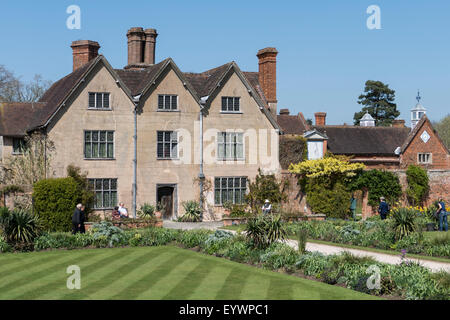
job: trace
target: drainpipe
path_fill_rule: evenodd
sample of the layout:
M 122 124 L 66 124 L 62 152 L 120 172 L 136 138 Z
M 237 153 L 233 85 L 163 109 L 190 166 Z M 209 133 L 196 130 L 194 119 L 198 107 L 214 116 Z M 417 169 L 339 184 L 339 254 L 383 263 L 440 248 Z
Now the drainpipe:
M 135 104 L 134 111 L 133 110 L 134 120 L 134 132 L 133 139 L 134 147 L 133 168 L 133 181 L 132 190 L 133 196 L 132 205 L 133 217 L 136 218 L 136 210 L 137 202 L 136 204 L 137 186 L 137 107 L 139 102 L 139 98 L 135 98 L 134 100 Z
M 200 201 L 201 215 L 201 219 L 203 219 L 204 203 L 203 193 L 205 176 L 203 172 L 203 109 L 206 102 L 206 100 L 202 99 L 201 102 L 201 109 L 199 113 L 199 130 L 200 156 L 200 164 L 199 173 L 198 178 L 199 176 L 200 196 Z

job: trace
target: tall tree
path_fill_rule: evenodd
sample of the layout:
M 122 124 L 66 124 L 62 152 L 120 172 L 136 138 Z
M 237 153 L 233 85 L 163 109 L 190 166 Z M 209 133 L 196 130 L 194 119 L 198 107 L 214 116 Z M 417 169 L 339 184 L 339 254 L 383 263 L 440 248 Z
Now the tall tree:
M 433 123 L 434 128 L 435 128 L 445 145 L 450 149 L 450 114 L 449 114 L 443 118 L 438 122 Z
M 389 126 L 395 118 L 399 116 L 400 112 L 397 110 L 397 106 L 394 102 L 395 98 L 395 90 L 390 89 L 388 85 L 380 81 L 367 80 L 365 84 L 364 94 L 359 96 L 358 104 L 364 105 L 361 111 L 354 114 L 354 124 L 359 125 L 360 120 L 367 111 L 375 120 L 376 126 Z
M 26 83 L 23 82 L 10 71 L 0 64 L 0 102 L 34 102 L 38 101 L 45 92 L 51 85 L 51 81 L 47 80 L 44 80 L 42 76 L 37 74 L 30 82 Z

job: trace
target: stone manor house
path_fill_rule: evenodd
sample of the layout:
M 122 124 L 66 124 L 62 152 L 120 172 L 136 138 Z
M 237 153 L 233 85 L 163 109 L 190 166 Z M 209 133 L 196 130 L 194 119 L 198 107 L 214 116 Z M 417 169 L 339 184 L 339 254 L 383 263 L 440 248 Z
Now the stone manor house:
M 250 179 L 254 178 L 260 168 L 267 173 L 279 173 L 278 152 L 278 136 L 281 132 L 276 120 L 277 107 L 276 90 L 276 48 L 267 48 L 257 51 L 259 72 L 243 72 L 234 61 L 200 73 L 183 73 L 170 57 L 155 64 L 156 30 L 137 27 L 127 31 L 128 63 L 123 69 L 113 69 L 105 56 L 97 54 L 100 46 L 96 41 L 82 40 L 72 42 L 73 58 L 73 72 L 54 83 L 37 103 L 12 103 L 0 105 L 0 159 L 20 154 L 25 135 L 35 131 L 43 132 L 55 145 L 55 153 L 52 157 L 50 177 L 65 177 L 67 166 L 72 164 L 88 172 L 89 181 L 96 194 L 94 207 L 97 212 L 109 212 L 120 200 L 133 212 L 133 202 L 138 207 L 144 203 L 165 204 L 164 219 L 173 219 L 183 214 L 183 201 L 199 200 L 202 193 L 205 198 L 204 221 L 221 219 L 224 202 L 242 203 Z

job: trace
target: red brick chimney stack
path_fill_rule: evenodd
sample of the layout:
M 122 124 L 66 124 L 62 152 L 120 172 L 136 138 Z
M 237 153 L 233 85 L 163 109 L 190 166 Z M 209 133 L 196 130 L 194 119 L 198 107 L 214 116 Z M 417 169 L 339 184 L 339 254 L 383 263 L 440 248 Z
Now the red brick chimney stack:
M 98 51 L 100 47 L 99 43 L 94 41 L 88 40 L 79 40 L 72 42 L 71 47 L 73 51 L 73 71 L 79 68 L 98 56 Z
M 144 63 L 147 64 L 151 65 L 155 64 L 155 54 L 156 38 L 158 34 L 157 35 L 156 29 L 147 29 L 144 31 L 145 35 L 145 46 L 144 59 Z
M 259 82 L 261 87 L 268 102 L 269 109 L 274 116 L 276 116 L 277 112 L 276 82 L 276 57 L 278 53 L 277 49 L 272 47 L 268 47 L 258 51 L 257 56 L 259 60 Z
M 127 33 L 128 55 L 128 65 L 135 65 L 143 63 L 144 43 L 145 39 L 145 35 L 144 31 L 142 27 L 134 27 L 129 29 Z
M 406 127 L 405 124 L 405 120 L 399 119 L 394 119 L 392 123 L 392 127 L 404 128 Z
M 326 113 L 324 112 L 318 112 L 314 114 L 315 116 L 315 125 L 318 126 L 325 126 L 326 124 Z

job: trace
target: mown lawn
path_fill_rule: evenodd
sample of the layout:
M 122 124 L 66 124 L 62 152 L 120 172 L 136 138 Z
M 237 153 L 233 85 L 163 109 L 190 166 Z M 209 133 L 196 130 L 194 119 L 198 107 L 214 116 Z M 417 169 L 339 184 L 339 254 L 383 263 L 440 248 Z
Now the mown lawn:
M 152 247 L 70 250 L 60 250 L 41 252 L 0 254 L 0 299 L 324 299 L 375 299 L 375 297 L 344 288 L 274 272 L 171 246 Z M 69 265 L 78 265 L 81 270 L 81 289 L 68 290 L 65 284 L 70 275 L 65 272 Z

